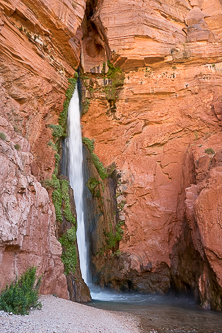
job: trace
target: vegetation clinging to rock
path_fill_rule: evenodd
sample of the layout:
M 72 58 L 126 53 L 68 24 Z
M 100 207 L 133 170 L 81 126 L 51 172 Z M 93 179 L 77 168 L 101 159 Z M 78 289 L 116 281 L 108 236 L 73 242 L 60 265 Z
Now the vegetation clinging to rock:
M 102 180 L 104 180 L 107 176 L 108 178 L 108 174 L 105 168 L 101 162 L 100 161 L 97 155 L 93 152 L 94 150 L 94 142 L 88 138 L 83 138 L 82 140 L 85 145 L 86 145 L 90 152 L 92 160 Z
M 123 231 L 121 228 L 121 226 L 124 222 L 123 221 L 119 221 L 115 227 L 115 231 L 114 234 L 112 230 L 112 226 L 111 222 L 109 225 L 110 227 L 110 231 L 108 232 L 104 231 L 104 234 L 106 238 L 106 250 L 110 249 L 114 251 L 118 242 L 122 239 Z
M 59 166 L 59 162 L 61 157 L 59 153 L 60 151 L 60 139 L 66 136 L 66 128 L 68 112 L 69 104 L 75 90 L 78 77 L 78 73 L 75 73 L 74 78 L 68 79 L 70 84 L 66 92 L 66 99 L 63 105 L 63 110 L 59 116 L 59 120 L 57 125 L 51 124 L 49 127 L 53 129 L 53 140 L 48 143 L 56 152 L 55 157 L 55 168 L 52 177 L 52 179 L 43 181 L 46 188 L 53 188 L 52 197 L 53 202 L 55 209 L 56 216 L 56 220 L 62 224 L 64 217 L 67 221 L 72 223 L 73 227 L 68 230 L 63 235 L 59 240 L 63 247 L 62 260 L 64 264 L 65 268 L 65 273 L 68 274 L 75 271 L 75 267 L 77 262 L 76 237 L 75 217 L 73 215 L 71 209 L 69 193 L 69 181 L 62 179 L 58 179 Z
M 91 153 L 93 153 L 94 149 L 94 141 L 89 139 L 89 138 L 84 137 L 82 138 L 83 144 L 84 144 L 86 145 L 90 152 Z
M 20 150 L 20 148 L 21 148 L 19 144 L 15 144 L 14 147 L 16 150 Z
M 85 100 L 82 104 L 83 108 L 82 110 L 82 114 L 86 114 L 88 111 L 90 103 L 90 99 L 89 98 L 85 98 Z
M 58 138 L 62 137 L 64 133 L 62 132 L 64 132 L 62 126 L 58 125 L 50 124 L 49 126 L 52 130 L 53 128 L 53 134 L 52 132 L 53 137 Z
M 73 215 L 72 215 L 70 203 L 69 192 L 69 182 L 66 180 L 60 180 L 61 187 L 61 191 L 62 199 L 64 202 L 64 206 L 63 213 L 64 215 L 66 220 L 74 224 L 75 224 L 75 219 Z
M 66 275 L 70 273 L 71 271 L 74 275 L 77 262 L 77 256 L 76 243 L 75 245 L 76 239 L 76 230 L 74 226 L 71 228 L 65 233 L 63 235 L 59 240 L 62 245 L 64 248 L 64 250 L 61 257 L 64 264 L 65 269 L 65 273 Z
M 210 154 L 215 154 L 215 151 L 211 148 L 207 148 L 206 150 L 205 148 L 205 153 Z
M 125 76 L 121 69 L 118 67 L 114 67 L 112 63 L 108 61 L 108 65 L 109 69 L 107 73 L 107 74 L 104 75 L 104 78 L 108 78 L 109 80 L 109 84 L 105 86 L 105 91 L 107 100 L 114 100 L 114 102 L 117 98 L 117 88 L 122 86 L 124 82 Z
M 4 133 L 0 132 L 0 137 L 2 140 L 6 140 L 6 135 Z
M 94 178 L 90 178 L 86 184 L 92 195 L 94 197 L 100 198 L 101 196 L 100 190 L 98 186 L 100 184 L 100 180 L 99 182 L 98 180 Z
M 58 222 L 62 222 L 63 221 L 62 214 L 63 216 L 62 211 L 62 192 L 60 188 L 59 188 L 55 190 L 54 190 L 52 194 L 53 203 L 55 208 L 56 218 L 56 219 Z
M 58 150 L 54 142 L 50 140 L 48 143 L 48 146 L 51 146 L 53 150 L 56 150 L 54 151 L 58 152 Z
M 78 75 L 77 71 L 74 75 L 74 78 L 69 78 L 68 80 L 70 85 L 66 91 L 66 99 L 63 105 L 63 110 L 60 115 L 59 118 L 59 125 L 63 128 L 64 132 L 66 132 L 67 118 L 68 114 L 68 110 L 69 104 L 75 90 L 77 81 L 78 79 Z

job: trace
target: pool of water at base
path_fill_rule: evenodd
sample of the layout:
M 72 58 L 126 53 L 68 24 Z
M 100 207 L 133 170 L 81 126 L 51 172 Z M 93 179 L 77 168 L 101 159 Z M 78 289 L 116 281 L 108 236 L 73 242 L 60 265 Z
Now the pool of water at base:
M 101 289 L 95 286 L 90 286 L 92 301 L 87 305 L 97 308 L 107 310 L 133 314 L 140 319 L 142 332 L 151 333 L 222 333 L 222 313 L 205 310 L 199 308 L 193 299 L 184 296 L 160 295 L 150 295 L 134 293 L 129 293 L 117 292 L 107 289 Z

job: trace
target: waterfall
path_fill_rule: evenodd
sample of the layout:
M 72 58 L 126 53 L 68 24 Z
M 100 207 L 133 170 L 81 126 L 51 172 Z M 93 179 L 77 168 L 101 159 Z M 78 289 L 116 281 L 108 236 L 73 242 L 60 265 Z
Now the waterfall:
M 74 192 L 74 196 L 76 208 L 77 218 L 77 240 L 79 252 L 80 266 L 82 276 L 86 284 L 87 284 L 89 280 L 88 267 L 89 267 L 88 260 L 88 253 L 86 241 L 86 237 L 84 220 L 83 201 L 83 170 L 82 166 L 83 162 L 82 141 L 81 131 L 80 112 L 79 98 L 78 93 L 78 89 L 76 88 L 72 98 L 69 105 L 68 114 L 68 123 L 69 135 L 67 140 L 69 155 L 69 169 L 68 169 L 70 184 Z

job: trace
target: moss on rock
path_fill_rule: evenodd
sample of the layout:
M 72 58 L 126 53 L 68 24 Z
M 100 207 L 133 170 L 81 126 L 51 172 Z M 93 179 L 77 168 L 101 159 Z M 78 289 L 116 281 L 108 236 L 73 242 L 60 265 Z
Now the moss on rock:
M 65 233 L 63 235 L 59 240 L 61 244 L 63 247 L 62 259 L 65 269 L 65 274 L 68 275 L 71 271 L 74 275 L 75 271 L 77 262 L 77 258 L 76 241 L 76 230 L 74 226 L 71 228 Z
M 102 163 L 99 159 L 97 155 L 93 152 L 94 150 L 94 142 L 88 138 L 85 138 L 85 136 L 82 140 L 85 145 L 86 145 L 90 152 L 92 160 L 102 180 L 104 180 L 107 176 L 108 178 L 108 174 L 105 168 Z

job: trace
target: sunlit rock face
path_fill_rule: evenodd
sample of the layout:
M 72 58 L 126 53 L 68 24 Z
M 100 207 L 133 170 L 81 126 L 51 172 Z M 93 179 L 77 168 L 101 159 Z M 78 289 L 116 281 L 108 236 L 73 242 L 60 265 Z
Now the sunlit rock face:
M 47 144 L 53 135 L 48 125 L 57 123 L 58 117 L 63 108 L 68 81 L 79 65 L 81 52 L 81 66 L 87 77 L 83 98 L 89 98 L 89 109 L 82 117 L 83 135 L 94 140 L 95 152 L 105 167 L 116 164 L 115 179 L 108 178 L 99 185 L 106 201 L 94 207 L 99 216 L 98 231 L 93 228 L 93 271 L 98 283 L 118 289 L 133 289 L 149 292 L 166 292 L 171 288 L 181 291 L 191 291 L 197 295 L 205 308 L 221 309 L 221 296 L 220 205 L 220 171 L 222 103 L 222 3 L 218 0 L 110 1 L 70 1 L 27 1 L 0 0 L 0 120 L 0 131 L 6 135 L 6 140 L 0 139 L 1 149 L 0 158 L 1 162 L 0 223 L 1 269 L 4 277 L 1 281 L 1 288 L 32 264 L 37 265 L 39 274 L 45 273 L 42 288 L 43 293 L 54 292 L 63 297 L 68 297 L 66 281 L 61 260 L 61 248 L 55 237 L 55 219 L 54 208 L 46 191 L 40 183 L 52 175 L 54 168 L 54 150 Z M 119 254 L 112 255 L 111 251 L 97 255 L 105 240 L 102 226 L 108 227 L 122 221 L 123 237 L 119 244 Z M 104 88 L 110 81 L 104 79 L 104 72 L 108 72 L 107 60 L 122 68 L 126 80 L 117 87 L 117 92 L 111 99 Z M 117 192 L 108 192 L 109 185 Z M 108 210 L 112 205 L 112 215 Z
M 6 135 L 6 140 L 0 139 L 0 166 L 0 268 L 1 272 L 0 289 L 20 275 L 31 265 L 37 266 L 37 275 L 43 275 L 40 293 L 55 293 L 61 297 L 68 298 L 67 283 L 63 273 L 64 269 L 61 259 L 62 248 L 55 236 L 55 218 L 54 207 L 46 190 L 40 183 L 51 176 L 54 169 L 55 161 L 54 156 L 55 152 L 48 144 L 52 137 L 52 132 L 48 125 L 57 123 L 59 113 L 62 111 L 65 98 L 65 91 L 68 86 L 68 78 L 74 76 L 74 70 L 78 67 L 80 56 L 81 23 L 84 15 L 86 5 L 85 1 L 31 1 L 10 1 L 0 1 L 0 131 Z
M 221 140 L 222 138 L 221 133 L 211 135 L 207 138 L 198 140 L 199 145 L 193 146 L 192 151 L 195 164 L 196 178 L 196 184 L 192 184 L 190 187 L 186 188 L 186 215 L 189 226 L 191 230 L 192 239 L 196 250 L 200 253 L 202 258 L 205 259 L 205 266 L 203 271 L 199 278 L 200 297 L 203 305 L 206 309 L 212 307 L 218 310 L 221 309 L 222 267 L 221 238 L 221 170 L 222 163 Z M 208 273 L 210 267 L 214 273 L 212 280 L 212 275 Z
M 51 130 L 46 126 L 57 122 L 58 116 L 62 110 L 65 97 L 64 93 L 68 86 L 67 78 L 74 76 L 74 69 L 78 68 L 80 56 L 80 41 L 82 36 L 80 27 L 85 11 L 85 1 L 76 1 L 75 6 L 72 0 L 68 1 L 0 1 L 0 41 L 1 49 L 0 53 L 1 69 L 1 95 L 5 100 L 0 111 L 10 122 L 16 131 L 27 138 L 30 144 L 34 159 L 31 172 L 41 180 L 51 175 L 54 167 L 54 152 L 46 145 L 51 138 Z M 46 154 L 49 158 L 45 158 Z
M 219 42 L 222 34 L 221 5 L 220 0 L 204 1 L 194 1 L 182 0 L 178 1 L 164 0 L 160 2 L 152 0 L 137 1 L 133 0 L 115 1 L 104 0 L 98 2 L 98 8 L 93 11 L 90 20 L 96 28 L 102 41 L 96 41 L 95 37 L 93 43 L 101 46 L 105 43 L 106 55 L 114 60 L 117 65 L 129 70 L 166 60 L 170 57 L 175 57 L 175 49 L 179 51 L 182 45 L 186 43 L 186 50 L 180 53 L 180 58 L 193 57 L 201 58 L 206 56 L 206 52 L 212 55 L 219 55 L 221 50 L 221 46 L 210 44 L 210 42 Z M 86 55 L 88 65 L 92 62 L 94 57 L 95 62 L 94 66 L 99 65 L 99 59 L 85 50 L 84 54 Z M 198 42 L 204 42 L 203 45 L 189 45 L 189 42 Z M 98 53 L 102 56 L 102 50 Z M 91 37 L 95 36 L 95 28 L 94 33 Z
M 1 271 L 0 289 L 25 272 L 28 267 L 33 266 L 37 267 L 37 276 L 43 275 L 40 293 L 55 293 L 61 297 L 68 298 L 66 279 L 63 273 L 64 268 L 61 262 L 61 246 L 55 236 L 55 220 L 54 207 L 50 201 L 48 193 L 31 173 L 31 165 L 33 157 L 30 151 L 30 145 L 26 139 L 14 132 L 13 126 L 0 116 L 0 131 L 5 134 L 6 139 L 0 139 L 0 158 L 1 162 L 0 181 L 0 260 Z
M 90 99 L 89 110 L 82 118 L 84 136 L 94 139 L 95 152 L 106 167 L 115 162 L 119 178 L 117 189 L 117 198 L 121 195 L 119 219 L 125 222 L 122 227 L 124 234 L 119 246 L 121 255 L 113 255 L 106 253 L 100 257 L 96 252 L 94 257 L 95 279 L 102 285 L 109 285 L 117 289 L 134 289 L 151 292 L 166 292 L 171 288 L 179 290 L 192 291 L 199 296 L 204 307 L 221 309 L 221 256 L 219 248 L 220 238 L 219 226 L 220 206 L 220 194 L 214 201 L 214 191 L 219 191 L 220 176 L 214 186 L 215 173 L 220 172 L 216 163 L 213 170 L 204 172 L 205 182 L 198 185 L 203 180 L 198 173 L 198 160 L 205 165 L 210 161 L 207 148 L 213 148 L 216 154 L 220 154 L 221 146 L 215 135 L 221 131 L 222 61 L 222 5 L 220 1 L 140 1 L 116 1 L 112 2 L 104 0 L 91 18 L 99 30 L 99 24 L 106 33 L 111 59 L 126 72 L 123 87 L 118 89 L 118 97 L 112 101 L 107 101 L 104 87 L 107 83 L 91 70 L 86 83 L 86 95 Z M 209 198 L 214 202 L 210 212 L 204 202 L 211 202 Z M 207 237 L 211 222 L 214 226 Z M 189 192 L 192 200 L 186 199 Z M 189 220 L 194 221 L 192 226 Z

